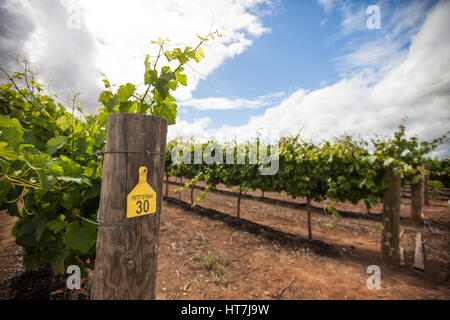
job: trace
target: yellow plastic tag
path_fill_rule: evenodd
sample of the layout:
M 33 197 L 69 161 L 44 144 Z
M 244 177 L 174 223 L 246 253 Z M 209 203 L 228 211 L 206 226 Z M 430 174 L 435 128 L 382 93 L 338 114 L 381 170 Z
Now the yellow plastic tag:
M 148 171 L 146 167 L 139 167 L 139 181 L 135 188 L 128 194 L 127 199 L 127 218 L 133 218 L 146 215 L 152 214 L 156 212 L 156 192 L 152 188 L 147 182 L 147 173 Z

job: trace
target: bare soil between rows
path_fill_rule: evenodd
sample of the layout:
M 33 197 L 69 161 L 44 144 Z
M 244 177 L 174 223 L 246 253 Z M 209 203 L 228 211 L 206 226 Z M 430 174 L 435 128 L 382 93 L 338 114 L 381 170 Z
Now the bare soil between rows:
M 409 220 L 409 199 L 402 199 L 401 215 L 405 218 L 401 221 L 401 229 L 405 231 L 400 244 L 405 250 L 405 267 L 384 265 L 379 260 L 380 242 L 380 222 L 372 219 L 357 219 L 349 217 L 337 219 L 316 210 L 312 215 L 313 241 L 307 240 L 306 212 L 300 208 L 267 203 L 248 198 L 241 201 L 241 220 L 236 219 L 236 197 L 223 193 L 211 192 L 193 209 L 190 204 L 190 190 L 182 191 L 181 196 L 174 191 L 176 185 L 170 185 L 169 196 L 163 203 L 157 277 L 157 299 L 374 299 L 450 299 L 449 259 L 450 255 L 448 234 L 449 209 L 446 202 L 434 200 L 424 208 L 424 215 L 432 224 L 425 226 L 416 225 Z M 32 273 L 23 271 L 17 246 L 10 232 L 15 220 L 0 212 L 1 225 L 0 234 L 0 268 L 1 272 L 0 299 L 65 299 L 74 298 L 65 289 L 64 278 L 51 277 L 45 269 Z M 414 236 L 418 230 L 423 230 L 426 259 L 424 272 L 414 269 Z M 367 267 L 378 264 L 381 268 L 381 290 L 371 290 L 367 289 Z M 338 209 L 364 214 L 365 208 L 361 205 L 343 204 Z M 301 203 L 302 199 L 291 199 L 285 195 L 267 194 L 271 198 Z M 89 281 L 85 281 L 83 289 L 75 296 L 79 299 L 86 299 Z M 199 197 L 201 190 L 194 190 L 194 198 Z M 331 222 L 335 225 L 331 228 L 326 226 Z M 375 208 L 373 214 L 382 213 Z M 313 204 L 319 207 L 325 204 Z

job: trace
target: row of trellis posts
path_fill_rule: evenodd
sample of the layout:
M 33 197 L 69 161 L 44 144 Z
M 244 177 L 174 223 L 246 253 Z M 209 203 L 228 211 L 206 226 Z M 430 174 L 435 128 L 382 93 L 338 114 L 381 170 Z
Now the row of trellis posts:
M 108 131 L 103 169 L 103 178 L 99 214 L 99 226 L 96 251 L 96 263 L 93 287 L 93 299 L 155 299 L 156 276 L 164 168 L 164 157 L 167 133 L 167 120 L 149 115 L 120 113 L 110 115 L 108 121 Z M 401 179 L 393 173 L 392 167 L 387 169 L 384 182 L 389 186 L 383 200 L 383 223 L 381 254 L 382 260 L 389 263 L 398 263 L 401 254 L 399 245 L 400 239 L 400 215 Z M 156 218 L 150 221 L 138 222 L 147 218 L 145 216 L 133 218 L 133 223 L 126 217 L 127 203 L 127 196 L 135 187 L 139 180 L 139 167 L 148 167 L 148 182 L 156 193 Z M 425 179 L 411 186 L 411 217 L 418 222 L 422 222 L 422 202 L 428 203 L 428 192 L 422 192 Z

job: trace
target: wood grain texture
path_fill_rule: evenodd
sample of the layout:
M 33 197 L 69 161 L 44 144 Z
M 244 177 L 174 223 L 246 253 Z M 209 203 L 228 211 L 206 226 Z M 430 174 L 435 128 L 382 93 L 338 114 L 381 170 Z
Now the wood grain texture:
M 429 188 L 428 186 L 429 174 L 425 174 L 423 178 L 423 191 L 424 197 L 423 195 L 424 205 L 429 205 Z M 426 170 L 429 170 L 429 165 L 427 164 L 422 165 L 424 166 Z
M 115 227 L 99 227 L 96 254 L 96 264 L 94 278 L 93 299 L 100 300 L 130 300 L 155 299 L 155 291 L 160 218 L 152 221 L 134 225 Z M 137 184 L 139 175 L 138 169 L 142 166 L 148 167 L 147 181 L 156 192 L 156 214 L 161 213 L 162 192 L 164 168 L 164 157 L 160 155 L 150 155 L 131 153 L 107 153 L 104 160 L 99 215 L 99 220 L 104 223 L 117 223 L 147 219 L 148 216 L 126 219 L 126 198 L 128 194 Z M 106 151 L 124 150 L 145 152 L 146 151 L 165 152 L 167 132 L 167 121 L 161 118 L 147 115 L 133 114 L 111 114 L 108 119 L 108 129 Z
M 411 219 L 416 222 L 421 223 L 423 222 L 422 215 L 422 209 L 423 187 L 423 177 L 421 177 L 419 182 L 415 183 L 416 184 L 411 184 Z
M 422 232 L 420 231 L 416 233 L 415 244 L 415 253 L 414 268 L 424 271 L 425 269 L 424 263 L 425 259 L 424 252 L 422 237 Z
M 383 225 L 381 245 L 381 259 L 385 262 L 394 264 L 399 262 L 399 249 L 400 217 L 400 208 L 401 178 L 395 175 L 392 167 L 387 167 L 384 180 L 388 187 L 384 194 L 383 203 L 383 217 L 382 221 Z

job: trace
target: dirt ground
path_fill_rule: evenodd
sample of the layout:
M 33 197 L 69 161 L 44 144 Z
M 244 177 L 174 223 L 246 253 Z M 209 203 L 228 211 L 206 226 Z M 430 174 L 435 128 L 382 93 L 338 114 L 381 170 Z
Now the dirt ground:
M 20 247 L 16 245 L 15 240 L 11 233 L 13 227 L 16 221 L 16 219 L 7 215 L 5 212 L 0 212 L 0 283 L 23 271 L 22 261 L 19 254 Z
M 157 299 L 450 299 L 449 259 L 450 255 L 448 234 L 449 210 L 447 202 L 434 200 L 423 208 L 427 226 L 419 226 L 409 220 L 409 199 L 402 199 L 401 215 L 405 218 L 400 222 L 403 233 L 401 244 L 405 251 L 405 267 L 383 265 L 379 259 L 380 243 L 380 221 L 342 217 L 337 220 L 319 211 L 312 212 L 312 222 L 313 242 L 307 242 L 306 212 L 301 209 L 266 203 L 252 199 L 243 199 L 241 203 L 241 223 L 235 219 L 237 200 L 234 196 L 213 192 L 208 193 L 196 208 L 190 209 L 190 191 L 183 191 L 180 204 L 179 194 L 174 192 L 176 185 L 170 185 L 169 198 L 163 203 L 157 281 Z M 22 269 L 17 247 L 10 231 L 15 220 L 0 212 L 0 276 L 1 281 L 21 274 Z M 426 259 L 424 272 L 414 269 L 414 236 L 420 229 L 423 233 Z M 381 290 L 368 290 L 366 282 L 370 275 L 366 272 L 369 265 L 379 265 L 381 269 Z M 338 209 L 365 213 L 365 206 L 344 204 Z M 302 199 L 293 200 L 283 195 L 266 194 L 265 196 L 301 203 Z M 195 190 L 194 197 L 199 197 L 201 190 Z M 380 213 L 379 208 L 375 208 L 372 213 Z M 52 289 L 62 291 L 61 287 Z M 332 221 L 333 227 L 327 226 Z
M 162 221 L 161 245 L 159 253 L 157 299 L 450 299 L 448 229 L 434 224 L 431 228 L 418 226 L 406 219 L 402 222 L 403 237 L 400 244 L 405 250 L 405 267 L 382 265 L 379 258 L 380 242 L 380 222 L 370 220 L 346 218 L 335 220 L 325 214 L 313 214 L 313 239 L 336 245 L 340 253 L 339 258 L 316 254 L 313 250 L 297 249 L 274 242 L 260 236 L 238 231 L 222 222 L 199 216 L 194 212 L 181 209 L 171 204 L 165 203 Z M 244 199 L 241 203 L 241 218 L 291 234 L 307 237 L 306 212 Z M 199 205 L 236 216 L 236 198 L 211 192 Z M 426 258 L 426 272 L 414 269 L 414 239 L 416 231 L 423 229 Z M 448 220 L 449 210 L 446 203 L 433 201 L 423 209 L 425 216 Z M 369 265 L 379 265 L 381 269 L 381 290 L 368 290 L 366 283 L 369 276 L 366 272 Z M 224 277 L 218 277 L 204 264 L 205 256 L 227 257 L 225 263 L 217 263 L 223 271 Z M 402 216 L 408 216 L 409 200 L 402 199 Z M 190 202 L 190 191 L 183 191 L 182 201 Z M 179 195 L 173 192 L 173 184 L 170 189 L 169 196 L 178 199 Z M 333 219 L 335 228 L 325 226 Z M 194 196 L 199 197 L 201 191 L 195 190 Z

